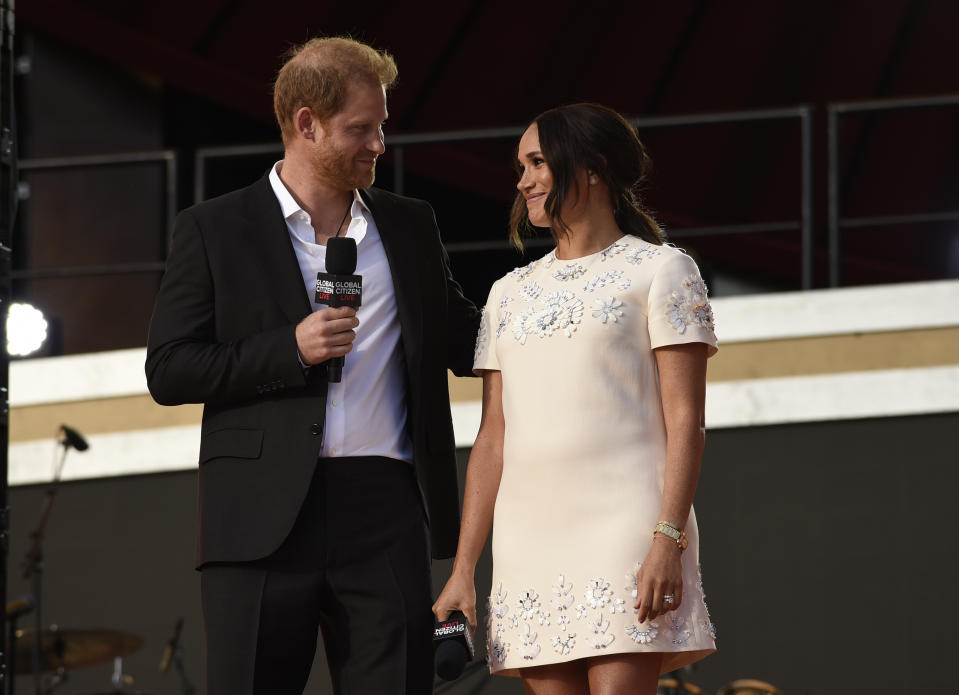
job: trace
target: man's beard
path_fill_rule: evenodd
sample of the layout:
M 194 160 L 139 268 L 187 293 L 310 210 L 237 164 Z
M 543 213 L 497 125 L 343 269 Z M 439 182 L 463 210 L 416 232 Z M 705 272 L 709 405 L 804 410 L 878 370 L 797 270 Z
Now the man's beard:
M 375 156 L 371 155 L 374 160 L 374 164 L 369 170 L 357 173 L 354 160 L 333 146 L 325 146 L 322 151 L 314 151 L 312 158 L 312 167 L 315 174 L 335 188 L 341 190 L 363 189 L 371 186 L 375 178 Z

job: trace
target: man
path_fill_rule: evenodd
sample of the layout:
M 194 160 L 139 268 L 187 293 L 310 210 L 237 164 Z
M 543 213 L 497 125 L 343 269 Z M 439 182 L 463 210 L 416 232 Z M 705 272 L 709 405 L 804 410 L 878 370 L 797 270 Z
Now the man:
M 458 501 L 446 369 L 469 375 L 479 314 L 452 278 L 430 205 L 372 188 L 376 159 L 384 150 L 382 126 L 387 117 L 386 91 L 398 74 L 392 57 L 348 38 L 315 39 L 293 51 L 274 84 L 274 103 L 286 154 L 263 179 L 248 187 L 181 212 L 151 325 L 146 368 L 150 392 L 159 404 L 205 403 L 200 448 L 198 559 L 207 642 L 207 694 L 224 695 L 301 693 L 309 675 L 320 627 L 336 693 L 363 695 L 431 692 L 432 676 L 428 522 L 435 558 L 453 555 L 458 528 Z M 325 268 L 326 241 L 335 235 L 355 238 L 363 290 L 361 309 L 329 308 L 313 303 L 316 274 Z M 346 355 L 341 383 L 327 383 L 326 361 Z

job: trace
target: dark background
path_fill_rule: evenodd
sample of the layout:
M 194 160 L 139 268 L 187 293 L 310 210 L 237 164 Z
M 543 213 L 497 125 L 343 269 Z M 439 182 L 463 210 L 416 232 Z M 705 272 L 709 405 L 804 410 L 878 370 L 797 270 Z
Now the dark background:
M 45 355 L 142 346 L 167 244 L 166 194 L 172 194 L 174 211 L 194 203 L 197 152 L 212 146 L 276 142 L 277 154 L 210 160 L 201 184 L 209 196 L 253 182 L 282 154 L 271 110 L 271 80 L 289 46 L 315 35 L 351 34 L 395 54 L 401 74 L 390 96 L 386 154 L 380 161 L 377 185 L 393 188 L 397 135 L 523 125 L 545 108 L 581 100 L 599 101 L 638 118 L 805 106 L 812 110 L 814 288 L 828 286 L 826 110 L 829 103 L 959 94 L 955 40 L 959 3 L 950 0 L 726 0 L 515 3 L 504 0 L 397 3 L 381 0 L 349 3 L 235 0 L 174 0 L 158 3 L 117 0 L 32 0 L 17 4 L 17 88 L 19 153 L 26 164 L 50 157 L 166 150 L 176 156 L 175 180 L 169 188 L 161 164 L 22 170 L 23 194 L 14 246 L 15 296 L 40 306 L 55 326 Z M 800 127 L 792 120 L 642 129 L 655 167 L 641 191 L 645 201 L 681 245 L 695 253 L 714 294 L 800 289 Z M 841 283 L 852 285 L 959 277 L 959 105 L 847 115 L 840 118 L 840 211 L 843 219 L 919 213 L 953 213 L 936 222 L 848 227 L 841 241 Z M 507 210 L 515 190 L 511 159 L 515 136 L 503 140 L 407 146 L 404 152 L 405 192 L 433 203 L 458 276 L 470 297 L 482 303 L 493 280 L 525 260 L 505 246 Z M 787 226 L 781 231 L 682 237 L 684 230 L 769 222 Z M 124 272 L 95 270 L 95 266 L 125 264 Z
M 523 125 L 546 107 L 582 100 L 603 102 L 635 118 L 810 105 L 813 110 L 814 287 L 828 286 L 826 255 L 826 107 L 833 102 L 959 94 L 955 36 L 959 4 L 950 0 L 703 0 L 519 3 L 504 0 L 400 3 L 377 0 L 355 3 L 230 0 L 173 0 L 157 3 L 117 0 L 23 0 L 17 4 L 17 140 L 24 164 L 46 158 L 168 150 L 177 158 L 172 186 L 159 163 L 24 170 L 14 248 L 15 297 L 43 308 L 54 330 L 44 356 L 143 346 L 168 240 L 167 195 L 176 211 L 194 202 L 195 156 L 204 147 L 279 141 L 270 112 L 270 82 L 288 45 L 319 35 L 348 33 L 393 52 L 400 67 L 377 185 L 394 186 L 395 135 Z M 706 588 L 721 648 L 687 677 L 711 693 L 734 678 L 761 677 L 790 694 L 956 692 L 957 608 L 951 579 L 958 567 L 954 414 L 711 431 L 697 500 Z M 194 683 L 202 684 L 202 637 L 197 575 L 192 570 L 195 503 L 195 472 L 68 483 L 62 487 L 48 532 L 45 619 L 66 628 L 105 627 L 142 635 L 146 644 L 124 662 L 140 689 L 153 695 L 179 693 L 174 674 L 159 676 L 156 665 L 177 617 L 183 616 L 186 666 Z M 641 191 L 645 201 L 670 232 L 720 225 L 799 221 L 800 143 L 796 122 L 771 122 L 644 130 L 655 169 Z M 841 120 L 840 183 L 843 217 L 959 211 L 959 109 L 940 108 L 846 116 Z M 501 246 L 514 183 L 511 140 L 405 148 L 405 192 L 433 203 L 458 276 L 470 297 L 482 304 L 492 281 L 525 259 Z M 842 284 L 855 285 L 959 277 L 959 233 L 954 218 L 937 222 L 851 228 L 842 237 Z M 800 289 L 800 233 L 791 231 L 685 238 L 681 245 L 696 253 L 715 295 Z M 29 533 L 39 517 L 45 490 L 32 486 L 12 489 L 11 598 L 28 591 L 18 576 Z M 250 183 L 280 154 L 212 161 L 202 183 L 210 195 Z M 74 672 L 62 695 L 110 691 L 110 664 Z M 489 679 L 485 692 L 520 692 L 516 680 Z M 327 693 L 325 672 L 318 668 L 310 693 Z M 474 671 L 459 689 L 486 681 Z M 439 582 L 449 563 L 437 564 Z
M 718 652 L 700 663 L 685 677 L 711 694 L 735 678 L 761 678 L 792 695 L 953 693 L 959 688 L 955 654 L 959 648 L 959 610 L 952 579 L 959 568 L 959 512 L 954 500 L 959 474 L 952 451 L 959 414 L 711 430 L 695 504 L 701 532 L 701 558 L 708 605 L 718 629 Z M 136 678 L 136 688 L 155 695 L 180 693 L 174 672 L 160 677 L 156 668 L 177 617 L 185 617 L 183 641 L 187 671 L 196 684 L 202 684 L 202 632 L 197 573 L 192 570 L 196 475 L 187 472 L 67 483 L 60 490 L 48 532 L 45 618 L 65 628 L 107 627 L 144 636 L 145 646 L 125 660 L 125 670 Z M 45 488 L 31 485 L 12 490 L 11 598 L 28 591 L 16 573 L 31 529 L 39 517 Z M 62 695 L 109 691 L 112 664 L 72 672 Z M 445 692 L 522 693 L 516 679 L 485 676 L 481 668 Z M 489 594 L 489 548 L 477 571 L 479 615 L 485 616 L 483 597 Z M 308 695 L 330 693 L 325 668 L 315 668 Z M 434 567 L 437 588 L 447 579 L 449 561 Z M 19 678 L 18 692 L 31 692 L 29 679 Z M 461 481 L 468 451 L 459 451 Z M 95 448 L 69 457 L 98 455 Z

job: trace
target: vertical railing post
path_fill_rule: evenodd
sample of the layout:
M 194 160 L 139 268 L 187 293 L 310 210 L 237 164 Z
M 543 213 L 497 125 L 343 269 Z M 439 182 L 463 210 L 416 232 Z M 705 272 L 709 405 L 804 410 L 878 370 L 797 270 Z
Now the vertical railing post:
M 840 183 L 839 170 L 839 111 L 834 105 L 828 105 L 827 110 L 828 168 L 827 180 L 828 184 L 828 250 L 829 272 L 829 286 L 834 288 L 839 286 L 841 279 Z
M 168 151 L 165 156 L 165 183 L 166 187 L 165 206 L 165 224 L 166 228 L 164 249 L 162 251 L 162 258 L 166 260 L 172 241 L 173 229 L 177 208 L 178 187 L 177 156 L 174 151 Z
M 815 254 L 813 222 L 813 128 L 812 120 L 813 116 L 812 107 L 803 106 L 800 117 L 801 133 L 801 268 L 802 287 L 805 291 L 814 287 L 814 270 Z

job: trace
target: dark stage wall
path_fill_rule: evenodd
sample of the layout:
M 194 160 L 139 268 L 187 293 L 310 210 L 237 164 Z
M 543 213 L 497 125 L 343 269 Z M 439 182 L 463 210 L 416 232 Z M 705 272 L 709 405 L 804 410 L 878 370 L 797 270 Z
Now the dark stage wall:
M 959 650 L 959 612 L 951 580 L 959 564 L 959 514 L 954 500 L 959 481 L 955 440 L 959 414 L 710 431 L 696 506 L 702 535 L 702 561 L 708 602 L 719 631 L 719 651 L 686 676 L 711 694 L 735 678 L 750 677 L 768 680 L 790 695 L 845 693 L 896 694 L 955 692 L 959 686 L 953 655 Z M 68 483 L 61 488 L 47 532 L 45 621 L 66 628 L 107 627 L 144 636 L 145 646 L 125 660 L 125 670 L 136 678 L 136 689 L 155 695 L 180 693 L 175 674 L 158 675 L 157 665 L 176 618 L 183 615 L 186 669 L 197 684 L 202 685 L 202 635 L 197 574 L 192 570 L 195 494 L 194 472 Z M 28 591 L 19 574 L 30 531 L 38 520 L 46 490 L 40 486 L 12 489 L 11 599 Z M 110 691 L 111 663 L 73 672 L 59 695 Z M 483 693 L 521 693 L 514 679 L 486 678 L 478 669 L 456 688 L 437 691 L 465 693 L 487 679 Z M 307 692 L 313 695 L 330 692 L 325 674 L 319 668 Z M 478 595 L 488 592 L 488 555 L 478 572 Z M 449 561 L 435 566 L 437 584 L 445 579 Z M 32 683 L 21 677 L 17 692 L 31 692 Z M 94 450 L 69 456 L 97 456 Z M 460 451 L 461 470 L 468 453 Z

